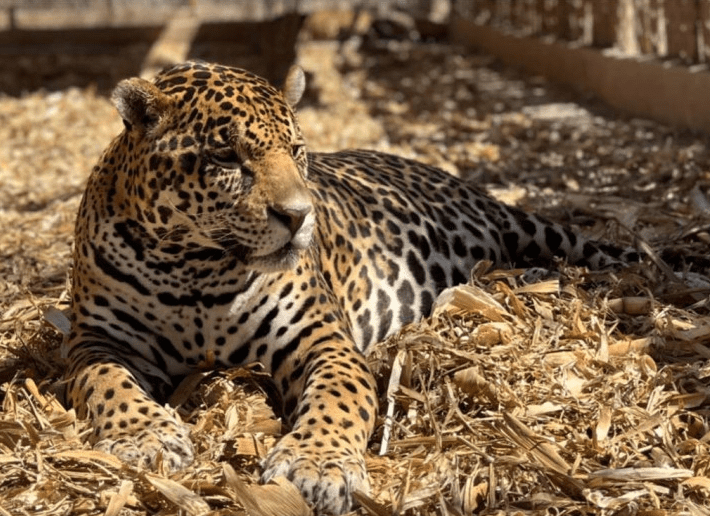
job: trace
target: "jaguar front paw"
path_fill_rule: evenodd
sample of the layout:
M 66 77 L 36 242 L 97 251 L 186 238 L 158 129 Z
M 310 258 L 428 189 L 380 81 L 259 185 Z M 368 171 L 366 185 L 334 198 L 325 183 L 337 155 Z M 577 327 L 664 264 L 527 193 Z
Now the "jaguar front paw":
M 353 504 L 353 491 L 368 493 L 370 488 L 364 458 L 361 452 L 347 449 L 344 443 L 336 445 L 326 440 L 322 443 L 316 439 L 299 439 L 300 434 L 292 433 L 283 437 L 262 463 L 263 470 L 262 481 L 267 482 L 272 479 L 281 476 L 285 477 L 297 487 L 308 502 L 321 514 L 339 515 L 349 511 Z
M 103 438 L 94 444 L 94 449 L 114 455 L 126 463 L 150 469 L 161 467 L 167 472 L 183 469 L 191 464 L 194 459 L 194 449 L 186 426 L 176 421 L 165 420 L 151 425 L 144 429 L 133 433 L 128 432 Z

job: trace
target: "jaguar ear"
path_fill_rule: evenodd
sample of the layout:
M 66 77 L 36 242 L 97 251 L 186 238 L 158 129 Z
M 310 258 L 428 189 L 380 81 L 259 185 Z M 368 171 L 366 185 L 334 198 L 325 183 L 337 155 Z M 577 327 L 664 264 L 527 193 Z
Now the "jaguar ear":
M 305 75 L 302 68 L 297 65 L 293 65 L 288 72 L 284 83 L 283 92 L 282 92 L 287 102 L 291 107 L 295 107 L 300 100 L 304 92 L 306 84 L 305 79 Z
M 114 90 L 111 98 L 127 129 L 137 128 L 142 131 L 147 131 L 155 127 L 170 105 L 169 98 L 152 83 L 144 79 L 138 78 L 132 78 L 121 81 Z

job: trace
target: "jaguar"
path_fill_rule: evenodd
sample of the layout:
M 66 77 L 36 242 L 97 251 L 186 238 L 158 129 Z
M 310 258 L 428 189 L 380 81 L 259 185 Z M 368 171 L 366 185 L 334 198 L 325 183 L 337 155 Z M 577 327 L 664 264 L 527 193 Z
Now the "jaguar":
M 251 72 L 218 64 L 187 62 L 162 71 L 153 81 L 135 78 L 120 81 L 111 97 L 125 127 L 103 153 L 89 177 L 76 222 L 71 293 L 71 331 L 63 346 L 69 403 L 93 425 L 89 444 L 140 467 L 185 468 L 195 459 L 189 426 L 164 402 L 180 378 L 196 370 L 230 367 L 259 361 L 272 376 L 289 429 L 262 460 L 263 482 L 283 475 L 299 488 L 306 499 L 322 514 L 340 514 L 352 508 L 354 491 L 368 492 L 369 484 L 364 457 L 376 421 L 378 401 L 375 382 L 363 355 L 370 346 L 426 314 L 442 289 L 467 281 L 471 268 L 482 259 L 501 267 L 554 264 L 556 257 L 597 270 L 631 260 L 633 252 L 590 240 L 562 226 L 497 201 L 475 187 L 436 168 L 412 160 L 364 149 L 329 153 L 307 152 L 294 110 L 305 89 L 304 71 L 294 65 L 279 90 Z

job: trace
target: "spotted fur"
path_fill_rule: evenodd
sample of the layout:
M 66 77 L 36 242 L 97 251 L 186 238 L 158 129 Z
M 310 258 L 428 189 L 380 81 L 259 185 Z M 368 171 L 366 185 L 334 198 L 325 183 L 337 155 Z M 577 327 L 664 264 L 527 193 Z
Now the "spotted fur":
M 340 514 L 352 506 L 352 491 L 369 489 L 363 454 L 375 423 L 377 398 L 374 381 L 361 352 L 429 311 L 436 296 L 445 287 L 465 281 L 474 263 L 485 258 L 500 266 L 531 264 L 557 256 L 598 269 L 624 258 L 616 248 L 587 241 L 566 229 L 493 200 L 470 185 L 435 168 L 371 150 L 308 155 L 293 110 L 304 89 L 303 72 L 294 67 L 281 92 L 249 72 L 217 65 L 190 62 L 162 72 L 153 83 L 138 78 L 121 82 L 112 97 L 126 128 L 109 146 L 92 172 L 77 219 L 72 292 L 72 331 L 64 350 L 69 360 L 69 399 L 81 414 L 93 422 L 92 444 L 133 463 L 154 466 L 158 459 L 169 469 L 184 468 L 194 459 L 189 427 L 162 404 L 179 376 L 204 367 L 227 367 L 259 360 L 273 376 L 292 427 L 263 461 L 263 480 L 286 475 L 322 513 Z

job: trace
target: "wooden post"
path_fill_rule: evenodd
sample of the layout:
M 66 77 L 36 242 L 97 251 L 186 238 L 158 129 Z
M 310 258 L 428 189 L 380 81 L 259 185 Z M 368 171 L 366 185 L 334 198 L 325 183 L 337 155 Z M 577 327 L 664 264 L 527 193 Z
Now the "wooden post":
M 617 0 L 596 0 L 592 2 L 593 22 L 593 45 L 597 47 L 612 47 L 616 42 L 617 12 Z
M 697 21 L 699 47 L 698 50 L 698 61 L 706 63 L 710 60 L 710 0 L 699 0 L 698 13 L 698 23 Z
M 567 40 L 575 40 L 573 32 L 574 28 L 571 22 L 574 8 L 572 0 L 558 0 L 557 9 L 557 13 L 556 15 L 558 20 L 557 27 L 557 34 L 560 39 Z
M 640 47 L 637 35 L 637 24 L 638 24 L 635 0 L 619 0 L 618 8 L 617 43 L 620 49 L 627 55 L 638 55 L 640 52 Z
M 698 5 L 696 0 L 666 0 L 665 5 L 666 26 L 668 49 L 668 56 L 678 57 L 687 62 L 698 62 L 698 41 L 696 29 L 696 22 L 698 18 Z

